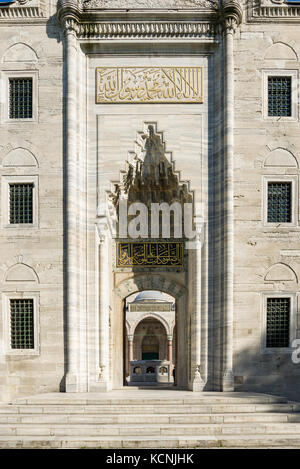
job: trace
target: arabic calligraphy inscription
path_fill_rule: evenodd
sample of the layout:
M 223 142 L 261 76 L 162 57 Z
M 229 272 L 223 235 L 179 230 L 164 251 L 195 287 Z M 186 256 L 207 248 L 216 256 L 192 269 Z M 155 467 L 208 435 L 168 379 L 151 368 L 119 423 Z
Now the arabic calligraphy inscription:
M 117 267 L 145 266 L 150 267 L 161 266 L 178 267 L 183 266 L 183 254 L 184 246 L 182 242 L 140 242 L 142 243 L 134 242 L 117 242 Z
M 97 67 L 97 81 L 96 100 L 97 104 L 108 103 L 170 103 L 174 102 L 191 103 L 203 103 L 202 82 L 202 67 Z

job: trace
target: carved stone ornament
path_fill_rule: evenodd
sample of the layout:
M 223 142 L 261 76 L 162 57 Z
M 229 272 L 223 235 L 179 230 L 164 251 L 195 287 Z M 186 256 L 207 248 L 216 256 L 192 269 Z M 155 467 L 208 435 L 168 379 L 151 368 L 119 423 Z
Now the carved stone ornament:
M 286 5 L 285 0 L 261 0 L 260 5 L 261 6 L 271 6 L 273 4 L 282 4 Z
M 228 27 L 235 30 L 242 20 L 242 8 L 238 0 L 224 0 L 219 8 L 219 0 L 113 0 L 60 0 L 57 17 L 64 30 L 73 29 L 78 39 L 108 39 L 119 38 L 123 39 L 152 38 L 168 39 L 173 38 L 212 38 L 223 29 Z M 145 14 L 143 18 L 134 19 L 129 15 L 136 14 L 129 11 L 140 9 L 146 10 L 151 13 L 151 9 L 161 10 L 161 15 L 165 15 L 164 19 L 151 19 Z M 189 21 L 184 20 L 180 21 L 174 19 L 174 14 L 173 10 L 182 10 L 186 15 L 190 15 Z M 112 17 L 108 19 L 105 13 L 107 9 L 118 11 L 119 18 Z
M 4 21 L 14 22 L 20 19 L 25 18 L 32 20 L 43 18 L 46 17 L 47 5 L 45 0 L 16 0 L 12 3 L 2 4 L 0 11 L 0 20 L 6 20 Z
M 167 9 L 171 8 L 178 9 L 194 9 L 205 8 L 209 7 L 212 8 L 218 4 L 217 0 L 80 0 L 80 1 L 84 8 L 118 9 Z
M 109 195 L 115 207 L 118 208 L 119 200 L 123 198 L 127 199 L 129 203 L 137 202 L 141 202 L 150 207 L 150 203 L 157 203 L 166 202 L 170 204 L 176 201 L 182 203 L 191 202 L 192 198 L 189 192 L 187 183 L 180 183 L 178 177 L 173 170 L 173 165 L 170 161 L 172 156 L 165 149 L 165 144 L 163 141 L 161 133 L 157 132 L 155 123 L 146 123 L 144 133 L 138 133 L 135 152 L 130 152 L 128 156 L 127 170 L 120 185 L 116 183 L 114 192 Z
M 248 12 L 248 21 L 256 23 L 263 22 L 267 22 L 274 23 L 274 21 L 279 22 L 285 22 L 289 23 L 293 22 L 298 23 L 300 22 L 300 4 L 296 2 L 286 3 L 286 0 L 250 0 L 250 4 Z

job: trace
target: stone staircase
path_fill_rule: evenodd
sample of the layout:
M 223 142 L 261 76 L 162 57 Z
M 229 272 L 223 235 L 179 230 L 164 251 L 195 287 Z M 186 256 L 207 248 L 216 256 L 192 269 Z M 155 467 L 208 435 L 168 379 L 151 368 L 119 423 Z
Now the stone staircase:
M 61 393 L 45 394 L 17 399 L 12 404 L 0 404 L 0 448 L 137 448 L 238 448 L 300 448 L 300 403 L 291 402 L 284 398 L 261 394 L 239 393 L 193 393 L 185 391 L 157 390 L 135 390 L 129 388 L 104 394 L 69 394 Z

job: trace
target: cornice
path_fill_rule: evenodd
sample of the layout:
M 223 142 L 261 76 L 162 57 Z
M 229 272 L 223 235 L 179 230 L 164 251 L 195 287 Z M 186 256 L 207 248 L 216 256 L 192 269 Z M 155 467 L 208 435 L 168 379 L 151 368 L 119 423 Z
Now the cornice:
M 148 0 L 78 0 L 84 9 L 120 10 L 158 10 L 195 10 L 203 8 L 215 8 L 218 4 L 219 0 Z
M 89 24 L 83 23 L 79 24 L 79 28 L 77 34 L 79 38 L 104 38 L 108 39 L 119 38 L 131 38 L 135 39 L 144 38 L 188 38 L 213 37 L 215 33 L 215 28 L 211 23 L 207 22 L 182 23 L 180 22 L 140 22 L 136 23 L 124 22 L 105 22 L 101 23 Z
M 248 7 L 247 14 L 247 21 L 251 23 L 300 23 L 300 4 L 298 5 L 287 4 L 282 0 L 251 0 Z
M 45 0 L 16 0 L 16 2 L 10 5 L 5 6 L 1 6 L 0 11 L 0 22 L 3 23 L 26 22 L 30 23 L 35 22 L 43 22 L 47 19 L 46 16 L 46 4 Z
M 95 10 L 84 9 L 82 1 L 70 0 L 62 0 L 58 13 L 58 20 L 66 32 L 71 30 L 76 34 L 77 38 L 82 40 L 89 39 L 159 39 L 182 38 L 192 39 L 211 38 L 220 32 L 220 23 L 223 28 L 235 29 L 241 22 L 242 16 L 242 9 L 236 0 L 225 1 L 220 8 L 204 8 L 195 10 L 181 10 L 177 12 L 170 10 L 148 10 L 142 12 L 138 9 L 124 11 L 116 10 L 105 10 L 101 9 Z

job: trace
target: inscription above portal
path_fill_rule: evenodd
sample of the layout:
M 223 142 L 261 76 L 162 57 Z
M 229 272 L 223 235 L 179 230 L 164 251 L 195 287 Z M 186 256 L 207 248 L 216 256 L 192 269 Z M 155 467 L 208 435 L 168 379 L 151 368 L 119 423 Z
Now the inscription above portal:
M 179 103 L 203 103 L 202 82 L 202 67 L 99 67 L 97 70 L 97 81 L 96 100 L 97 104 L 106 103 L 170 103 L 174 102 Z
M 182 9 L 196 9 L 206 7 L 211 7 L 211 8 L 217 4 L 217 0 L 81 0 L 83 6 L 87 8 L 118 9 L 124 8 L 129 9 L 167 9 L 171 8 Z

